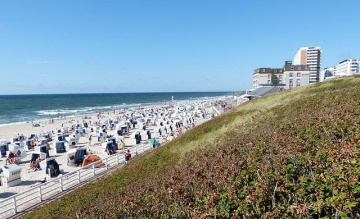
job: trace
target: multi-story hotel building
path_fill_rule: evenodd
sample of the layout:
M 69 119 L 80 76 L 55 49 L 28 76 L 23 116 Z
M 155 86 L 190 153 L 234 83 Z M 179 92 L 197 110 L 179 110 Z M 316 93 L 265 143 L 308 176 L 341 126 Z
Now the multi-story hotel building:
M 360 73 L 360 59 L 346 59 L 346 60 L 339 62 L 335 69 L 334 76 L 337 77 L 345 76 L 349 75 L 358 74 Z
M 308 65 L 310 70 L 309 84 L 310 83 L 312 83 L 319 82 L 320 72 L 321 61 L 321 57 L 322 51 L 320 47 L 312 46 L 310 47 L 302 47 L 299 49 L 294 57 L 293 64 L 296 65 Z
M 309 84 L 310 72 L 311 72 L 308 66 L 309 65 L 293 65 L 291 61 L 286 61 L 285 63 L 283 75 L 283 81 L 285 85 L 285 88 L 290 88 L 307 85 Z
M 257 68 L 259 69 L 255 69 L 253 75 L 253 87 L 256 88 L 260 87 L 261 86 L 274 86 L 281 85 L 283 82 L 283 71 L 285 71 L 281 68 Z
M 257 88 L 263 86 L 274 86 L 286 88 L 292 88 L 292 87 L 308 85 L 309 83 L 309 77 L 310 71 L 308 65 L 293 65 L 291 61 L 286 61 L 283 68 L 259 68 L 254 70 L 253 77 L 253 88 Z

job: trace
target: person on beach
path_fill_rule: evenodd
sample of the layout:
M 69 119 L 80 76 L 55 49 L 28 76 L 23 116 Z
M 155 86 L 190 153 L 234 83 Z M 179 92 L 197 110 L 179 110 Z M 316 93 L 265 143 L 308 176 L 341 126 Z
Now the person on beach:
M 107 151 L 108 155 L 111 155 L 116 153 L 114 150 L 112 146 L 106 148 L 106 153 Z
M 58 168 L 59 170 L 59 165 L 56 163 L 52 164 L 50 164 L 49 167 L 49 171 L 50 177 L 55 177 L 59 175 L 59 173 Z
M 34 170 L 37 171 L 35 170 L 40 170 L 41 169 L 40 166 L 41 159 L 39 158 L 38 158 L 30 164 L 30 169 Z
M 125 152 L 125 163 L 126 165 L 131 158 L 131 155 L 130 150 L 127 150 L 126 154 Z
M 92 139 L 92 135 L 90 133 L 89 141 L 90 147 L 92 144 L 91 143 Z
M 25 137 L 22 133 L 20 136 L 20 140 L 19 138 L 20 142 L 21 142 L 25 141 Z
M 6 160 L 6 165 L 7 165 L 9 161 L 9 164 L 16 164 L 15 156 L 17 156 L 12 152 L 10 152 Z
M 120 148 L 123 149 L 125 148 L 125 143 L 122 139 L 120 142 Z
M 156 140 L 154 136 L 151 140 L 151 143 L 153 147 L 154 150 L 156 146 Z
M 51 149 L 50 144 L 51 143 L 47 143 L 46 146 L 47 150 L 49 151 Z
M 170 142 L 171 141 L 174 139 L 174 134 L 171 132 L 168 138 Z
M 33 149 L 35 146 L 36 145 L 34 140 L 33 139 L 30 143 L 31 148 Z

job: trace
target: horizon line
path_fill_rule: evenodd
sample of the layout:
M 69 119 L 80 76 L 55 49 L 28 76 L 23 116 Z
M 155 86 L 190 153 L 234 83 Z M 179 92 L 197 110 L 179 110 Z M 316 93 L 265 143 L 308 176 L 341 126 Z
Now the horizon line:
M 177 91 L 175 92 L 164 91 L 160 92 L 113 92 L 107 93 L 109 92 L 100 93 L 102 92 L 96 93 L 57 93 L 40 93 L 22 94 L 0 94 L 0 96 L 7 96 L 24 95 L 59 95 L 78 94 L 135 94 L 133 93 L 138 94 L 143 93 L 141 94 L 148 93 L 228 93 L 241 92 L 239 91 Z

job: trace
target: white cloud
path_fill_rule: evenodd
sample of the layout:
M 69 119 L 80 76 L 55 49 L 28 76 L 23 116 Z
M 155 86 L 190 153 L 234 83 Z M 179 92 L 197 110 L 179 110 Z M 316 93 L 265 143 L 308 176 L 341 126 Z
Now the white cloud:
M 62 63 L 65 61 L 53 60 L 40 60 L 38 61 L 27 61 L 26 64 L 31 65 L 36 65 L 47 64 Z

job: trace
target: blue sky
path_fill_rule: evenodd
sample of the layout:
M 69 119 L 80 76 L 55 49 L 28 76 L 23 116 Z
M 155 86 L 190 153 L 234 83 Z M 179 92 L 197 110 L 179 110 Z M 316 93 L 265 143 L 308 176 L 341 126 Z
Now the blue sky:
M 0 1 L 0 94 L 67 93 L 147 92 L 204 91 L 235 91 L 251 88 L 253 70 L 259 67 L 282 67 L 285 60 L 292 60 L 299 47 L 317 45 L 323 48 L 322 68 L 335 65 L 346 58 L 360 58 L 359 23 L 360 1 L 306 0 L 299 1 L 285 0 L 239 0 L 235 1 L 219 0 L 67 0 L 58 1 L 48 0 Z

